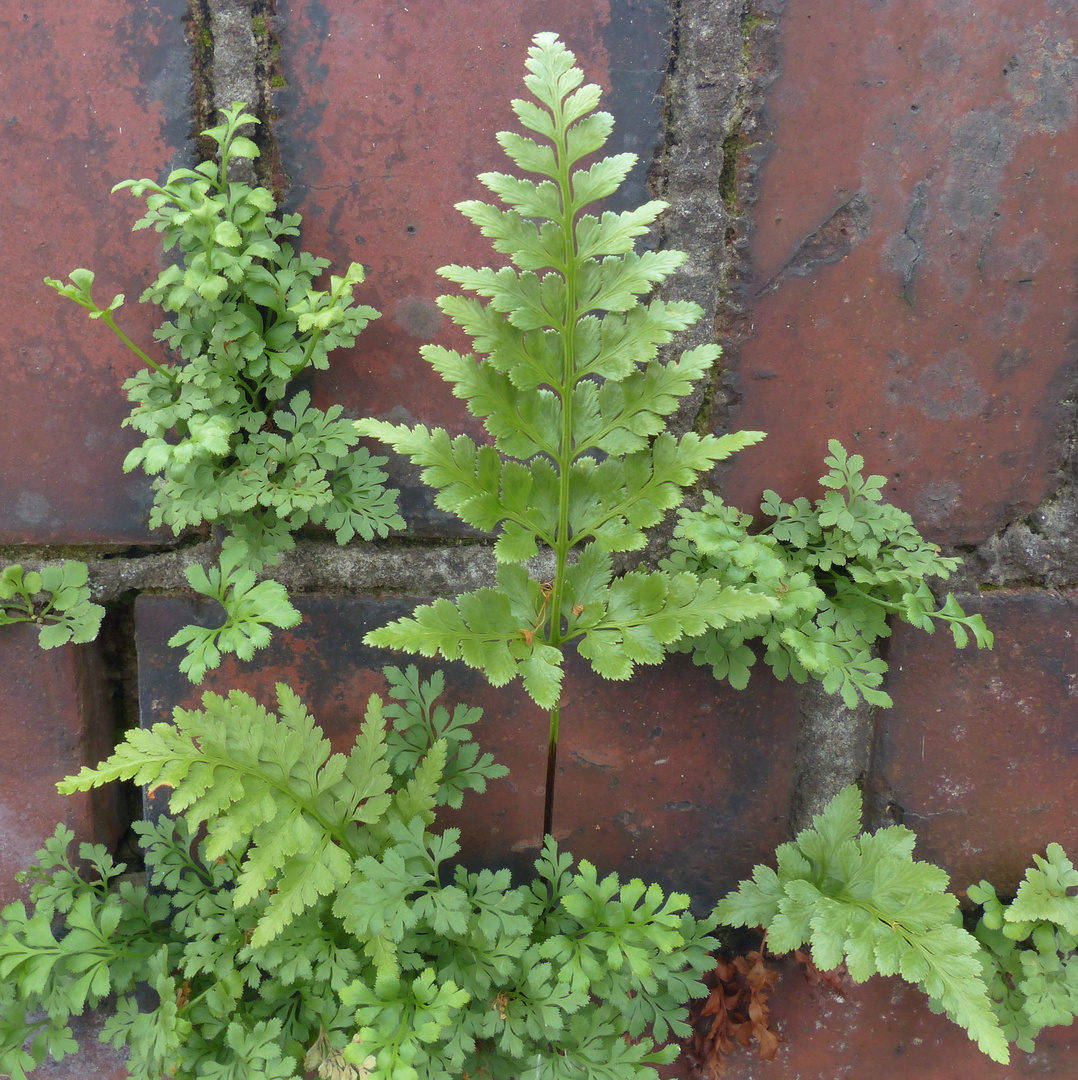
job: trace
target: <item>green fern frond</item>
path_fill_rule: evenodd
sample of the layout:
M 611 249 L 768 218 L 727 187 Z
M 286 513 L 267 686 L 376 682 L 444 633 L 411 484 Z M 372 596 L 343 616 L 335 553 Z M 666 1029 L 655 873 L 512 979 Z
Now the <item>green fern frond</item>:
M 476 529 L 496 532 L 495 554 L 500 564 L 498 588 L 434 603 L 366 637 L 368 643 L 462 661 L 484 672 L 495 686 L 522 675 L 526 692 L 543 708 L 554 709 L 560 697 L 563 646 L 576 636 L 601 675 L 627 678 L 636 663 L 656 663 L 670 644 L 705 626 L 726 625 L 769 606 L 762 592 L 739 605 L 731 594 L 690 588 L 689 579 L 640 574 L 622 585 L 572 571 L 593 552 L 640 551 L 649 530 L 682 501 L 684 490 L 731 453 L 763 438 L 761 433 L 677 436 L 665 431 L 666 421 L 699 380 L 711 374 L 720 349 L 706 344 L 667 361 L 658 359 L 658 348 L 700 318 L 695 303 L 644 300 L 685 258 L 677 251 L 635 251 L 635 244 L 667 206 L 657 200 L 623 213 L 587 212 L 619 187 L 636 159 L 628 153 L 580 164 L 604 146 L 614 122 L 598 110 L 599 88 L 586 84 L 573 56 L 554 35 L 542 34 L 529 50 L 525 83 L 535 100 L 512 102 L 518 118 L 539 140 L 503 131 L 497 141 L 528 178 L 490 171 L 478 178 L 500 201 L 500 207 L 472 199 L 457 206 L 513 264 L 496 269 L 449 265 L 438 272 L 476 296 L 442 296 L 439 306 L 473 338 L 479 358 L 430 344 L 421 353 L 483 423 L 494 445 L 480 445 L 467 436 L 367 419 L 356 422 L 360 433 L 380 439 L 421 467 L 423 481 L 437 490 L 436 504 Z M 541 545 L 553 550 L 556 569 L 550 583 L 528 583 L 512 571 L 535 556 Z M 662 593 L 667 601 L 644 601 L 643 593 Z
M 279 717 L 270 714 L 247 695 L 234 690 L 226 700 L 214 694 L 203 695 L 203 710 L 176 709 L 173 725 L 158 723 L 151 729 L 133 729 L 109 759 L 96 768 L 87 767 L 58 785 L 62 793 L 86 790 L 117 779 L 132 780 L 150 789 L 171 788 L 170 812 L 183 816 L 192 833 L 205 824 L 204 854 L 208 859 L 241 858 L 233 900 L 241 908 L 274 888 L 251 941 L 256 945 L 271 939 L 307 908 L 348 881 L 358 852 L 353 839 L 354 824 L 376 822 L 391 804 L 381 701 L 373 695 L 359 737 L 349 756 L 330 753 L 330 745 L 291 689 L 278 685 Z
M 976 939 L 962 928 L 955 896 L 945 892 L 949 877 L 939 867 L 912 859 L 914 835 L 902 826 L 887 827 L 872 834 L 861 834 L 862 801 L 857 787 L 846 787 L 813 822 L 813 826 L 777 850 L 778 873 L 762 866 L 716 907 L 716 918 L 731 926 L 764 926 L 769 947 L 778 954 L 809 944 L 816 965 L 829 971 L 845 960 L 852 979 L 863 981 L 875 974 L 898 975 L 923 989 L 935 1007 L 964 1028 L 987 1056 L 1005 1064 L 1009 1059 L 1007 1040 L 993 1009 L 982 974 L 981 949 Z

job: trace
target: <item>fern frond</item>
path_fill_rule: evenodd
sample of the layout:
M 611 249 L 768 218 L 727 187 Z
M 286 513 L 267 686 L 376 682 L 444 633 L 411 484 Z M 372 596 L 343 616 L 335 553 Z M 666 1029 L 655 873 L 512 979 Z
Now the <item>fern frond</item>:
M 498 268 L 447 265 L 438 272 L 473 295 L 440 297 L 442 309 L 474 339 L 477 357 L 429 344 L 421 353 L 484 424 L 493 446 L 420 425 L 411 429 L 368 418 L 357 422 L 359 433 L 380 438 L 422 468 L 422 480 L 436 490 L 436 504 L 475 528 L 498 534 L 494 552 L 502 568 L 531 560 L 543 544 L 554 552 L 555 571 L 538 604 L 535 590 L 498 582 L 513 600 L 489 590 L 418 609 L 412 617 L 367 635 L 368 643 L 465 661 L 500 686 L 520 674 L 526 691 L 544 709 L 559 701 L 563 645 L 578 632 L 576 608 L 605 612 L 621 593 L 591 592 L 587 575 L 572 575 L 573 560 L 584 561 L 592 545 L 605 553 L 643 549 L 647 531 L 682 501 L 684 490 L 729 454 L 762 438 L 762 434 L 675 436 L 664 431 L 667 419 L 698 382 L 712 373 L 720 349 L 706 344 L 667 361 L 656 358 L 658 349 L 702 315 L 696 304 L 643 299 L 684 262 L 684 253 L 667 250 L 636 252 L 635 244 L 667 207 L 658 199 L 626 212 L 584 213 L 619 187 L 636 161 L 629 153 L 576 164 L 604 146 L 614 123 L 608 114 L 596 111 L 600 97 L 558 38 L 544 33 L 533 39 L 525 82 L 536 100 L 512 103 L 519 120 L 536 138 L 503 131 L 497 141 L 527 177 L 489 171 L 479 178 L 503 206 L 470 199 L 457 206 L 512 264 Z M 589 653 L 601 674 L 624 679 L 635 662 L 655 663 L 685 631 L 668 630 L 656 609 L 642 621 L 635 616 L 587 626 Z M 724 599 L 726 615 L 692 614 L 707 626 L 734 621 L 738 607 Z M 762 610 L 759 596 L 744 606 L 745 613 Z M 702 609 L 706 593 L 695 594 L 696 607 Z
M 152 790 L 171 787 L 170 812 L 184 817 L 192 834 L 205 824 L 204 856 L 209 859 L 241 858 L 233 899 L 237 908 L 250 904 L 272 887 L 276 888 L 255 930 L 254 944 L 268 941 L 301 912 L 348 881 L 358 852 L 351 837 L 356 822 L 376 822 L 390 804 L 384 721 L 379 698 L 372 696 L 358 740 L 350 755 L 330 754 L 330 745 L 298 698 L 287 686 L 278 685 L 279 717 L 272 715 L 247 695 L 234 690 L 226 700 L 214 694 L 203 695 L 203 710 L 176 709 L 174 723 L 130 731 L 112 756 L 96 768 L 86 767 L 57 786 L 64 793 L 90 789 L 117 779 L 132 779 Z
M 994 1011 L 982 973 L 981 949 L 976 939 L 961 927 L 955 896 L 945 892 L 949 876 L 938 867 L 912 859 L 913 833 L 897 825 L 869 835 L 861 835 L 862 801 L 856 786 L 845 788 L 795 841 L 778 848 L 778 873 L 757 866 L 753 880 L 744 882 L 717 906 L 716 918 L 733 926 L 765 926 L 769 946 L 778 954 L 810 944 L 815 964 L 828 971 L 845 959 L 851 977 L 860 982 L 875 974 L 898 975 L 923 989 L 934 1006 L 964 1028 L 987 1056 L 1005 1064 L 1009 1059 L 1008 1043 Z

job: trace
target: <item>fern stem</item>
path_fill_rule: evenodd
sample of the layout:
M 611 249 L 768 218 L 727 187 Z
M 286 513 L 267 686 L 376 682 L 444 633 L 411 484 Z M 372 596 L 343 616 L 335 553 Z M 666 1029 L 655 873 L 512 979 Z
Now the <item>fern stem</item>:
M 553 801 L 556 773 L 557 750 L 560 721 L 560 705 L 550 711 L 550 719 L 545 790 L 544 811 L 544 823 L 543 827 L 544 835 L 553 835 Z
M 575 354 L 575 331 L 578 314 L 575 300 L 577 248 L 573 225 L 574 211 L 568 161 L 567 130 L 562 101 L 552 110 L 555 127 L 555 145 L 559 168 L 558 185 L 560 189 L 562 213 L 561 225 L 565 239 L 565 318 L 561 330 L 563 355 L 562 382 L 559 389 L 562 407 L 561 443 L 557 457 L 559 472 L 559 512 L 555 543 L 555 573 L 550 599 L 550 627 L 548 643 L 557 648 L 562 642 L 562 602 L 568 554 L 571 544 L 569 529 L 570 481 L 573 456 L 573 395 L 576 379 Z M 553 835 L 553 805 L 560 720 L 560 699 L 550 713 L 544 805 L 544 835 Z
M 177 381 L 175 376 L 153 360 L 141 349 L 118 327 L 110 311 L 104 311 L 101 316 L 103 320 L 125 345 L 129 349 L 133 352 L 145 363 L 175 385 Z
M 891 613 L 900 613 L 903 609 L 902 605 L 884 600 L 872 594 L 853 585 L 847 584 L 847 591 L 856 593 L 858 597 L 886 610 Z
M 303 357 L 301 363 L 293 370 L 293 377 L 297 376 L 304 371 L 310 362 L 318 342 L 324 334 L 323 328 L 314 328 L 314 332 L 309 340 Z M 336 299 L 336 293 L 333 298 Z

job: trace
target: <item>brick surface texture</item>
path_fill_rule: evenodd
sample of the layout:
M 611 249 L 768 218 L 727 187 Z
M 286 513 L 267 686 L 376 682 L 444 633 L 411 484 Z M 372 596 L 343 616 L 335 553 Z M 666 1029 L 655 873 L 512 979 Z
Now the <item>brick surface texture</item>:
M 116 792 L 96 792 L 63 799 L 55 789 L 56 782 L 87 764 L 94 764 L 111 750 L 108 701 L 99 651 L 95 645 L 62 648 L 43 653 L 38 647 L 36 630 L 27 626 L 6 627 L 0 637 L 0 663 L 4 691 L 0 698 L 0 729 L 5 747 L 0 766 L 0 906 L 28 895 L 25 887 L 15 882 L 14 875 L 32 861 L 33 854 L 61 821 L 75 832 L 77 841 L 101 842 L 115 849 L 120 830 Z
M 42 285 L 45 275 L 64 280 L 74 267 L 96 267 L 98 301 L 126 292 L 123 321 L 133 339 L 146 343 L 160 318 L 136 298 L 164 264 L 153 232 L 129 233 L 140 206 L 126 193 L 109 194 L 114 184 L 129 177 L 158 176 L 180 162 L 189 128 L 189 59 L 183 37 L 184 0 L 158 0 L 147 4 L 102 0 L 86 7 L 54 3 L 8 5 L 1 18 L 0 74 L 4 87 L 4 137 L 0 145 L 4 242 L 18 263 L 7 288 L 6 315 L 0 327 L 0 543 L 59 544 L 125 542 L 151 539 L 145 520 L 151 496 L 145 477 L 123 475 L 120 465 L 136 439 L 119 425 L 128 411 L 120 385 L 140 364 L 103 325 L 88 322 L 83 311 Z

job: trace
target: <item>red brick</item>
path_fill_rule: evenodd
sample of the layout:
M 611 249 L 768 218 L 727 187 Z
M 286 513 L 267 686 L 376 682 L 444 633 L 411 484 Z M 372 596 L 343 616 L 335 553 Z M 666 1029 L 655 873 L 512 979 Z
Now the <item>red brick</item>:
M 741 350 L 736 386 L 744 397 L 734 423 L 772 432 L 764 444 L 738 456 L 729 484 L 730 501 L 752 512 L 766 486 L 789 498 L 814 491 L 829 436 L 864 454 L 870 470 L 888 476 L 890 495 L 941 541 L 975 543 L 1039 503 L 1051 487 L 1062 454 L 1066 391 L 1073 377 L 1072 326 L 1076 313 L 1071 255 L 1078 240 L 1078 219 L 1060 211 L 1078 183 L 1078 143 L 1075 139 L 1074 42 L 1071 15 L 1052 0 L 999 0 L 987 5 L 909 0 L 897 4 L 790 0 L 780 18 L 782 67 L 765 100 L 772 141 L 753 152 L 762 158 L 752 240 L 753 274 L 745 287 L 754 331 Z
M 47 0 L 35 4 L 9 5 L 0 21 L 0 74 L 4 103 L 4 137 L 0 144 L 0 212 L 7 249 L 18 254 L 6 266 L 5 315 L 0 334 L 0 543 L 129 541 L 146 537 L 145 519 L 151 496 L 148 478 L 137 474 L 124 477 L 120 464 L 137 437 L 119 426 L 129 410 L 120 384 L 141 365 L 102 324 L 88 322 L 85 312 L 42 285 L 45 275 L 66 280 L 69 270 L 82 266 L 96 270 L 98 302 L 124 291 L 128 301 L 119 318 L 135 341 L 152 346 L 152 330 L 163 321 L 158 310 L 136 304 L 139 294 L 165 264 L 158 237 L 152 232 L 129 233 L 140 207 L 128 193 L 109 194 L 113 184 L 130 177 L 158 177 L 168 170 L 189 134 L 190 60 L 182 37 L 186 0 L 133 4 L 125 0 L 97 0 L 88 6 Z
M 127 1058 L 126 1051 L 118 1051 L 99 1041 L 98 1036 L 108 1014 L 106 1010 L 100 1009 L 71 1020 L 72 1033 L 79 1045 L 79 1051 L 58 1063 L 49 1059 L 31 1074 L 35 1080 L 127 1080 L 128 1074 L 125 1065 Z
M 14 882 L 14 875 L 32 862 L 34 853 L 62 820 L 76 833 L 76 844 L 85 841 L 105 843 L 113 851 L 121 823 L 115 790 L 61 797 L 54 785 L 86 764 L 95 764 L 112 750 L 112 719 L 107 708 L 105 687 L 96 646 L 67 646 L 43 652 L 37 645 L 37 630 L 20 624 L 0 630 L 0 670 L 4 671 L 0 710 L 0 739 L 5 747 L 0 769 L 0 906 L 29 894 L 26 888 Z
M 684 656 L 674 656 L 657 668 L 642 668 L 628 684 L 602 681 L 576 659 L 569 664 L 563 709 L 555 819 L 555 836 L 576 856 L 594 861 L 602 871 L 649 878 L 688 892 L 706 910 L 784 840 L 797 717 L 795 688 L 758 675 L 752 696 L 729 690 Z M 275 683 L 285 681 L 299 693 L 338 750 L 346 750 L 354 739 L 370 692 L 385 693 L 382 665 L 406 666 L 413 658 L 362 646 L 363 633 L 405 612 L 403 601 L 305 595 L 295 600 L 305 619 L 295 631 L 280 633 L 254 664 L 225 663 L 196 689 L 177 673 L 181 654 L 164 642 L 198 611 L 193 601 L 142 595 L 136 608 L 143 724 L 169 718 L 175 705 L 196 706 L 205 690 L 243 689 L 272 708 Z M 454 663 L 445 666 L 449 700 L 482 706 L 485 715 L 476 733 L 481 746 L 510 768 L 510 777 L 492 784 L 484 796 L 470 795 L 461 813 L 444 813 L 441 822 L 461 829 L 464 858 L 471 862 L 528 870 L 540 846 L 548 721 L 515 684 L 495 691 L 475 672 Z
M 930 1011 L 924 993 L 899 979 L 876 977 L 858 986 L 846 977 L 842 999 L 826 988 L 811 986 L 798 966 L 788 959 L 774 964 L 782 973 L 769 1003 L 772 1027 L 785 1039 L 774 1062 L 764 1062 L 738 1047 L 730 1056 L 726 1080 L 979 1080 L 1023 1080 L 1036 1077 L 1071 1078 L 1078 1074 L 1078 1035 L 1073 1028 L 1048 1028 L 1038 1037 L 1034 1054 L 1027 1054 L 1012 1047 L 1010 1065 L 998 1065 L 980 1052 L 961 1027 Z
M 870 783 L 901 808 L 903 822 L 918 834 L 917 854 L 948 869 L 957 890 L 986 877 L 1002 891 L 1013 891 L 1035 853 L 1054 841 L 1078 858 L 1078 820 L 1074 814 L 1078 785 L 1078 594 L 1029 591 L 985 593 L 975 605 L 996 634 L 994 651 L 954 650 L 942 632 L 931 638 L 902 624 L 896 626 L 887 654 L 891 669 L 887 684 L 896 705 L 878 714 L 876 758 Z

